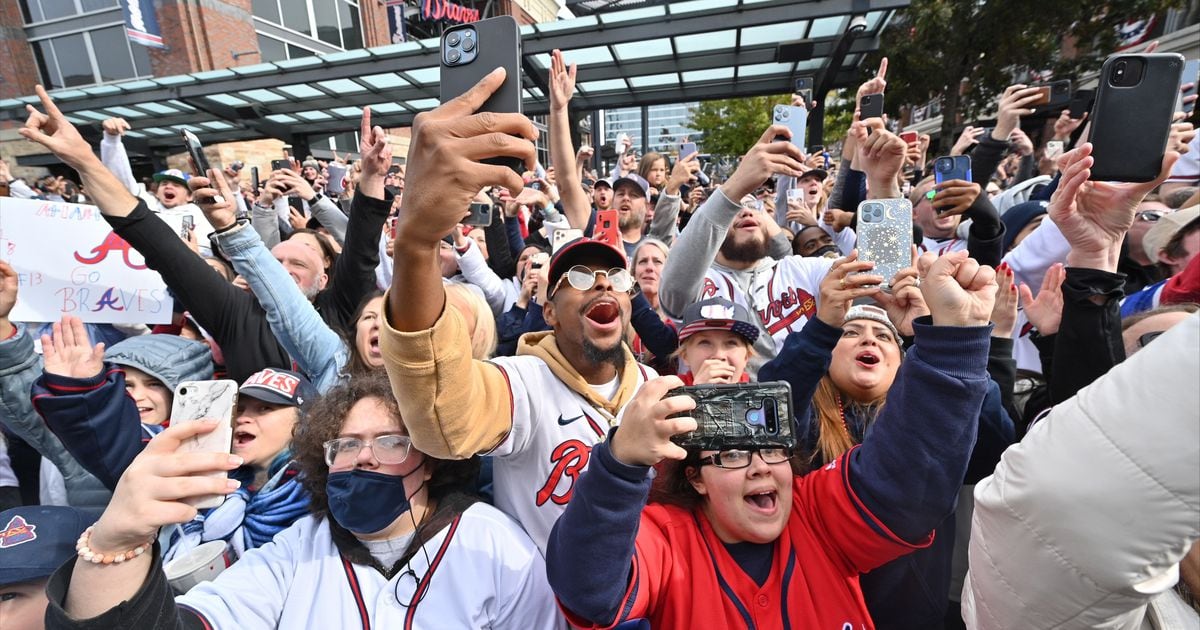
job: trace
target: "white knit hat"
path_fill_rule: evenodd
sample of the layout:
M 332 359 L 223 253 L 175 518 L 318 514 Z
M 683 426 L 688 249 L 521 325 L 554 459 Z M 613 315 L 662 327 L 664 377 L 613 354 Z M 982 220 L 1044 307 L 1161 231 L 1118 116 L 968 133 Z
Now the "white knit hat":
M 903 342 L 899 332 L 888 316 L 887 312 L 883 309 L 874 305 L 862 304 L 858 304 L 851 307 L 847 312 L 843 321 L 843 325 L 851 321 L 863 319 L 870 320 L 884 325 L 890 330 L 898 346 L 903 347 Z

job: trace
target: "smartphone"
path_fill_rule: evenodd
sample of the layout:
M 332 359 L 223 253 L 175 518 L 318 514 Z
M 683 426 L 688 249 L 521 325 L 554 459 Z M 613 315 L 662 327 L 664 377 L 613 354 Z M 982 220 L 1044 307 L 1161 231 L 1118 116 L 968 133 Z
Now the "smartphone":
M 1101 70 L 1095 104 L 1092 111 L 1089 142 L 1093 145 L 1093 165 L 1090 179 L 1103 181 L 1146 182 L 1154 180 L 1158 176 L 1167 142 L 1184 66 L 1184 58 L 1178 53 L 1156 53 L 1152 54 L 1121 54 L 1108 57 Z
M 390 215 L 387 219 L 385 224 L 388 234 L 391 239 L 396 239 L 396 227 L 397 215 Z
M 251 185 L 253 193 L 257 195 L 260 191 L 261 184 L 259 174 L 259 170 L 257 166 L 255 166 L 250 168 L 251 180 Z
M 291 159 L 271 160 L 271 167 L 272 171 L 284 170 L 285 169 L 289 169 L 293 166 L 290 160 Z
M 1075 92 L 1068 105 L 1069 116 L 1074 119 L 1078 119 L 1082 118 L 1084 114 L 1089 113 L 1095 101 L 1095 90 L 1091 89 L 1080 89 Z
M 919 136 L 918 132 L 914 131 L 906 131 L 899 134 L 900 138 L 908 145 L 913 144 L 919 141 Z
M 882 118 L 884 110 L 884 93 L 873 93 L 863 95 L 859 102 L 860 120 L 866 120 L 872 118 Z
M 619 134 L 615 143 L 614 151 L 617 156 L 623 155 L 626 149 L 625 143 L 624 141 L 629 139 L 628 134 L 624 133 Z
M 812 102 L 813 86 L 814 82 L 812 77 L 800 77 L 795 80 L 794 93 L 800 95 L 803 99 L 806 107 L 812 107 Z
M 207 178 L 210 167 L 209 163 L 203 151 L 203 148 L 198 138 L 191 132 L 187 130 L 182 130 L 181 135 L 188 153 L 191 162 L 193 173 Z M 197 200 L 206 203 L 224 203 L 224 199 L 219 195 L 214 195 L 212 199 L 204 200 Z
M 1065 79 L 1043 84 L 1039 84 L 1035 86 L 1039 88 L 1039 98 L 1031 104 L 1039 107 L 1052 108 L 1060 108 L 1067 105 L 1071 99 L 1071 82 Z
M 504 82 L 480 108 L 478 112 L 509 113 L 522 113 L 522 99 L 521 95 L 522 75 L 521 65 L 522 53 L 521 39 L 517 23 L 511 16 L 505 15 L 448 28 L 443 32 L 441 40 L 440 89 L 440 101 L 444 103 L 468 91 L 485 76 L 498 67 L 504 67 L 507 73 Z M 521 159 L 514 157 L 501 157 L 484 160 L 485 163 L 508 166 L 520 175 L 526 168 Z
M 968 182 L 972 182 L 971 163 L 970 155 L 958 155 L 956 156 L 944 156 L 936 158 L 934 162 L 934 169 L 935 181 L 938 185 L 945 181 L 956 180 L 960 180 Z
M 292 156 L 292 151 L 293 147 L 289 144 L 285 144 L 282 148 L 282 153 L 286 161 L 290 164 Z
M 884 280 L 882 288 L 890 291 L 890 282 L 898 272 L 912 264 L 911 249 L 913 238 L 912 206 L 907 198 L 893 199 L 877 199 L 862 201 L 859 206 L 857 223 L 859 260 L 875 262 L 875 268 L 868 273 L 882 276 Z
M 170 423 L 177 425 L 204 419 L 214 419 L 218 421 L 217 427 L 209 433 L 195 436 L 183 442 L 177 452 L 209 452 L 230 453 L 238 394 L 238 384 L 232 380 L 210 380 L 206 381 L 186 381 L 178 385 L 174 394 Z M 225 499 L 225 495 L 205 495 L 184 501 L 199 509 L 213 508 L 222 504 Z M 227 472 L 219 471 L 206 475 L 215 478 L 226 478 Z
M 808 110 L 802 107 L 779 104 L 773 107 L 772 124 L 785 125 L 791 132 L 791 140 L 780 135 L 775 137 L 775 141 L 788 140 L 797 147 L 801 148 L 805 146 L 806 129 Z
M 804 197 L 805 191 L 798 188 L 789 188 L 787 191 L 787 197 L 788 201 L 797 201 L 802 202 Z
M 681 159 L 699 152 L 696 143 L 692 142 L 685 142 L 680 145 L 679 156 Z
M 698 423 L 695 431 L 673 436 L 671 440 L 683 448 L 720 451 L 725 449 L 776 447 L 795 449 L 797 445 L 794 425 L 791 389 L 787 382 L 779 382 L 695 385 L 672 389 L 666 396 L 685 395 L 697 401 L 693 410 L 675 415 L 692 417 Z
M 185 240 L 189 238 L 189 234 L 194 227 L 194 217 L 191 215 L 183 215 L 181 218 L 181 225 L 180 236 Z
M 1044 154 L 1047 159 L 1054 160 L 1061 156 L 1064 151 L 1064 141 L 1052 140 L 1047 142 Z
M 596 223 L 593 229 L 592 239 L 604 242 L 618 249 L 622 249 L 620 232 L 618 228 L 618 219 L 616 210 L 597 211 Z
M 483 202 L 472 202 L 469 207 L 469 215 L 461 222 L 465 225 L 480 227 L 486 227 L 491 225 L 492 219 L 492 204 Z
M 1200 83 L 1200 59 L 1190 59 L 1185 62 L 1183 74 L 1181 80 L 1181 84 L 1193 83 L 1193 85 L 1185 91 L 1181 91 L 1180 98 L 1180 106 L 1177 111 L 1183 111 L 1190 117 L 1196 110 L 1197 104 L 1196 100 L 1189 104 L 1182 104 L 1183 99 L 1197 94 L 1197 83 Z

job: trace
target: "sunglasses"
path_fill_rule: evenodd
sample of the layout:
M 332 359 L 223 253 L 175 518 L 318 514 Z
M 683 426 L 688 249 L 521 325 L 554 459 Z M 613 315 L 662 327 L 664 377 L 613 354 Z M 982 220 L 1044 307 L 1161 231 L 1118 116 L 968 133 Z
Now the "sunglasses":
M 625 268 L 614 268 L 607 270 L 594 270 L 582 265 L 574 265 L 560 277 L 548 294 L 548 298 L 555 294 L 564 281 L 574 288 L 580 291 L 586 291 L 594 288 L 598 274 L 604 274 L 612 288 L 615 292 L 628 293 L 632 291 L 634 284 L 633 278 Z
M 1162 212 L 1148 210 L 1137 212 L 1135 216 L 1137 220 L 1143 222 L 1156 222 L 1162 218 L 1163 214 Z

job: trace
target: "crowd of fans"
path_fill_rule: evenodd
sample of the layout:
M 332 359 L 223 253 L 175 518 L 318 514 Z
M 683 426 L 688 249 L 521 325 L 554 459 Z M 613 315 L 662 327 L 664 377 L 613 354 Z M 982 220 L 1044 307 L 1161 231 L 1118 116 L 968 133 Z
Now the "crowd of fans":
M 929 136 L 906 141 L 879 118 L 855 119 L 832 155 L 792 143 L 786 126 L 766 128 L 725 180 L 710 181 L 698 154 L 641 153 L 625 138 L 611 172 L 593 171 L 594 149 L 572 146 L 568 113 L 576 73 L 555 50 L 550 69 L 549 165 L 535 164 L 534 125 L 521 114 L 475 114 L 505 76 L 494 72 L 464 95 L 416 118 L 407 159 L 398 167 L 385 133 L 363 110 L 359 157 L 294 161 L 252 189 L 242 162 L 204 173 L 162 170 L 148 186 L 134 178 L 122 141 L 127 122 L 105 120 L 98 156 L 42 89 L 20 133 L 53 153 L 80 177 L 22 181 L 0 166 L 12 196 L 91 204 L 165 282 L 176 303 L 172 323 L 153 326 L 9 320 L 20 293 L 16 269 L 0 261 L 0 456 L 0 624 L 6 628 L 568 628 L 1186 628 L 1200 624 L 1200 423 L 1200 145 L 1191 124 L 1177 114 L 1154 182 L 1091 182 L 1087 116 L 1032 119 L 1037 89 L 1018 84 L 1003 91 L 991 128 L 965 126 L 949 154 L 971 156 L 971 180 L 934 181 Z M 682 385 L 781 382 L 791 387 L 794 444 L 685 448 L 670 438 L 696 429 L 693 398 L 671 392 Z M 908 199 L 913 209 L 912 265 L 885 279 L 856 249 L 859 204 L 876 199 Z M 191 452 L 184 444 L 217 428 L 217 421 L 170 423 L 178 385 L 218 377 L 241 385 L 228 452 Z M 23 505 L 8 454 L 22 442 L 42 455 L 39 505 Z M 886 92 L 886 62 L 857 95 Z M 173 214 L 194 217 L 184 238 L 158 217 Z M 520 157 L 525 175 L 485 159 Z M 193 498 L 224 495 L 216 508 L 196 509 Z M 464 225 L 469 209 L 481 206 L 483 225 Z

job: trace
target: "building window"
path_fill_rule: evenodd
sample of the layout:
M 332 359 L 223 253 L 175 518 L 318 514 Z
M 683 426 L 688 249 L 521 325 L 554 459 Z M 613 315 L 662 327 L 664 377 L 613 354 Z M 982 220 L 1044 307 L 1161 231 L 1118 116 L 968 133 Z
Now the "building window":
M 130 79 L 153 75 L 149 55 L 144 46 L 129 44 L 123 24 L 89 31 L 31 41 L 43 83 L 52 89 L 84 86 Z
M 261 62 L 270 62 L 315 55 L 316 52 L 257 32 L 258 44 Z
M 356 49 L 363 47 L 358 0 L 252 0 L 252 13 L 256 17 L 342 49 Z
M 22 0 L 22 7 L 26 24 L 33 24 L 111 8 L 118 6 L 118 0 Z

